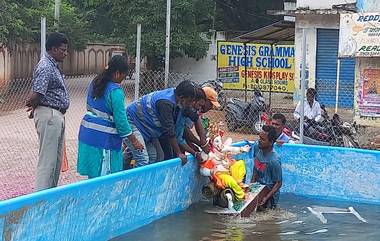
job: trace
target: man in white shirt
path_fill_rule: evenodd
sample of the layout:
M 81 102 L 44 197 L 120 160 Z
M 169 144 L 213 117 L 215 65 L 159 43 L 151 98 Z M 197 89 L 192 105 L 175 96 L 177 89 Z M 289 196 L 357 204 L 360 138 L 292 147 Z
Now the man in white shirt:
M 305 121 L 306 123 L 313 122 L 318 122 L 322 121 L 322 112 L 320 104 L 315 100 L 316 92 L 317 91 L 313 88 L 309 88 L 306 94 L 307 100 L 308 101 L 304 103 L 304 115 Z M 299 101 L 293 115 L 296 120 L 300 120 L 301 114 L 300 106 L 300 102 Z

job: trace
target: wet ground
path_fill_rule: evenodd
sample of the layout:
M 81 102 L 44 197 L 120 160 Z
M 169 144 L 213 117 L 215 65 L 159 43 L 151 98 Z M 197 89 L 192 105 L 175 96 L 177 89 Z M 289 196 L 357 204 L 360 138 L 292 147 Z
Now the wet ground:
M 280 201 L 281 210 L 272 211 L 264 213 L 258 213 L 249 218 L 244 219 L 205 214 L 204 210 L 208 208 L 210 204 L 204 201 L 194 205 L 185 211 L 165 218 L 115 239 L 113 241 L 129 240 L 138 241 L 220 241 L 224 240 L 239 241 L 245 240 L 250 241 L 305 240 L 332 240 L 357 241 L 361 240 L 370 241 L 380 240 L 380 206 L 356 203 L 328 201 L 324 200 L 307 198 L 288 194 L 283 194 Z M 310 212 L 307 207 L 315 206 L 347 208 L 351 206 L 368 222 L 364 223 L 351 214 L 325 214 L 328 223 L 324 224 L 317 217 Z

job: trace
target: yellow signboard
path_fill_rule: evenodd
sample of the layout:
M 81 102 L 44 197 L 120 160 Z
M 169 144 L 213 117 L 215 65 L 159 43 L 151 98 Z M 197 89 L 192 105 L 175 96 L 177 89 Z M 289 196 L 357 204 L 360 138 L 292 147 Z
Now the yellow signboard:
M 218 41 L 217 60 L 217 71 L 218 79 L 223 82 L 223 89 L 245 90 L 245 89 L 252 90 L 258 88 L 263 91 L 270 91 L 271 81 L 272 79 L 272 91 L 277 92 L 293 93 L 294 89 L 294 58 L 295 52 L 294 45 L 277 45 L 259 44 L 246 44 L 235 42 Z

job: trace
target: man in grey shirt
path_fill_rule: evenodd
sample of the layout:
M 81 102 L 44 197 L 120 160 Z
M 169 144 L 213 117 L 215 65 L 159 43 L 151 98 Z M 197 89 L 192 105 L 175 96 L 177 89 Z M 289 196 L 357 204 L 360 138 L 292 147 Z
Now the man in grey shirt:
M 35 125 L 39 140 L 39 155 L 35 185 L 35 191 L 56 187 L 58 182 L 63 154 L 65 123 L 64 115 L 69 107 L 69 96 L 63 75 L 57 62 L 62 62 L 67 55 L 68 41 L 64 34 L 55 32 L 49 35 L 46 44 L 46 49 L 47 53 L 43 56 L 35 68 L 33 75 L 33 81 L 31 94 L 26 104 L 30 113 L 29 118 L 34 118 Z

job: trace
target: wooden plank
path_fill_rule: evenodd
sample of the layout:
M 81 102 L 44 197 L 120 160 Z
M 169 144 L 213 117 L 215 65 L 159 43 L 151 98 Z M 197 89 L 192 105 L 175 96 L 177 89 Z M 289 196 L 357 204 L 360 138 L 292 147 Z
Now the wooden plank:
M 244 200 L 244 204 L 237 210 L 218 207 L 216 206 L 210 209 L 205 210 L 206 213 L 212 214 L 227 215 L 232 216 L 249 217 L 252 212 L 255 212 L 263 197 L 264 197 L 268 194 L 270 190 L 264 185 L 251 183 L 250 185 L 251 187 L 251 191 L 246 194 L 246 199 Z
M 262 200 L 270 191 L 270 190 L 268 187 L 264 186 L 250 202 L 241 210 L 241 212 L 240 216 L 243 217 L 248 217 L 250 216 L 252 212 L 256 212 L 257 207 L 258 207 Z

